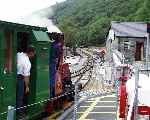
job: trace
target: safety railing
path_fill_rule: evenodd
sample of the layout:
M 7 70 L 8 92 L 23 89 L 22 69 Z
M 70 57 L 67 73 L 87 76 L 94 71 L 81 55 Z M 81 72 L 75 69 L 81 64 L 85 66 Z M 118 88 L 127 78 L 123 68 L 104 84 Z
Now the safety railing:
M 74 92 L 74 89 L 73 89 L 68 92 L 55 97 L 39 101 L 40 102 L 37 102 L 30 104 L 27 105 L 19 108 L 15 108 L 14 106 L 8 106 L 8 110 L 2 113 L 0 113 L 0 120 L 1 118 L 1 117 L 5 116 L 3 115 L 7 116 L 7 120 L 14 120 L 15 111 L 18 110 L 24 109 L 35 106 L 39 104 L 53 101 L 63 97 L 66 96 L 73 94 L 74 94 L 75 90 Z M 70 73 L 72 74 L 71 77 L 76 77 L 80 76 L 79 77 L 76 81 L 76 83 L 80 81 L 83 75 L 84 74 L 88 71 L 91 70 L 92 66 L 93 68 L 93 62 L 91 58 L 89 56 L 88 59 L 85 63 L 83 67 L 79 70 L 74 72 L 75 73 Z
M 144 83 L 144 84 L 140 82 L 138 81 L 141 81 L 142 77 L 141 79 L 140 74 L 142 75 L 143 74 L 147 76 L 148 77 L 149 77 L 150 69 L 147 69 L 147 66 L 141 66 L 141 65 L 138 67 L 136 67 L 135 74 L 135 85 L 134 92 L 131 98 L 131 100 L 128 112 L 127 120 L 132 120 L 130 119 L 136 120 L 141 119 L 139 118 L 141 114 L 143 116 L 141 116 L 144 120 L 148 120 L 150 119 L 149 106 L 143 106 L 144 104 L 142 106 L 138 106 L 140 105 L 139 102 L 141 98 L 138 93 L 139 93 L 139 91 L 140 90 L 140 92 L 145 92 L 142 90 L 138 89 L 140 88 L 144 88 L 143 87 L 146 86 L 144 85 L 149 83 Z M 143 103 L 145 101 L 144 99 Z M 140 86 L 142 85 L 142 87 Z
M 4 115 L 8 114 L 7 115 L 7 120 L 14 120 L 14 117 L 13 117 L 16 110 L 20 110 L 35 106 L 36 105 L 43 103 L 44 103 L 56 100 L 65 96 L 67 96 L 71 94 L 74 94 L 74 90 L 70 90 L 70 92 L 62 94 L 58 96 L 51 98 L 43 100 L 40 101 L 35 103 L 29 104 L 25 106 L 18 108 L 16 108 L 12 106 L 8 106 L 8 110 L 2 113 L 0 113 L 0 118 Z

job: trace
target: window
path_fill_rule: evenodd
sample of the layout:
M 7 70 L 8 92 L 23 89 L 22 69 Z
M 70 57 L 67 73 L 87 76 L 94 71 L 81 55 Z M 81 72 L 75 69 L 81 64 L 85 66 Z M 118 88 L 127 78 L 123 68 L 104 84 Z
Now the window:
M 5 45 L 4 52 L 4 73 L 6 74 L 7 73 L 11 73 L 12 71 L 12 41 L 13 35 L 12 37 L 12 32 L 8 31 L 5 31 L 4 35 L 5 39 L 4 38 L 5 42 L 4 40 Z

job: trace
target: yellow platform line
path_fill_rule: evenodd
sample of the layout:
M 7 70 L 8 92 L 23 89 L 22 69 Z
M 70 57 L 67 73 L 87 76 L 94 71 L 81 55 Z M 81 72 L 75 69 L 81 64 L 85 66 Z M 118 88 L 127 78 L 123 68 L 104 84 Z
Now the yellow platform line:
M 115 112 L 88 112 L 88 114 L 118 114 Z M 83 114 L 85 113 L 86 114 L 86 110 L 85 112 L 78 112 L 76 113 Z M 82 120 L 84 119 L 79 119 Z M 81 115 L 81 117 L 82 117 L 82 116 Z M 87 117 L 88 116 L 86 116 L 86 117 Z
M 96 98 L 96 99 L 84 113 L 83 111 L 83 115 L 78 119 L 81 120 L 82 120 L 86 118 L 90 112 L 91 111 L 95 108 L 93 107 L 97 105 L 96 104 L 100 101 L 100 98 Z M 78 112 L 77 111 L 77 113 L 78 113 Z
M 56 112 L 51 115 L 46 119 L 48 120 L 55 120 L 57 115 L 58 115 L 64 111 L 58 111 L 60 112 Z
M 112 97 L 116 97 L 116 95 L 114 94 L 110 95 L 102 96 L 99 98 L 105 98 Z M 90 100 L 94 100 L 98 97 L 94 98 L 87 99 Z

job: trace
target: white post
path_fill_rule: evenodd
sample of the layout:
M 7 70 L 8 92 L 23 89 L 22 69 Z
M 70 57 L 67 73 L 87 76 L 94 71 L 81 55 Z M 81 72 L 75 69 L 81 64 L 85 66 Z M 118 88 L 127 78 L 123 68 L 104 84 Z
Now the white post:
M 77 107 L 78 107 L 77 103 L 78 99 L 77 101 L 78 88 L 78 83 L 75 83 L 75 90 L 74 103 L 74 109 L 73 116 L 73 120 L 77 120 Z
M 139 80 L 139 65 L 136 69 L 135 78 L 135 93 L 134 106 L 134 110 L 135 108 L 134 113 L 134 117 L 135 115 L 134 120 L 135 120 L 139 119 L 136 117 L 138 117 L 137 112 L 138 114 L 138 94 Z
M 146 60 L 147 68 L 148 70 L 148 66 L 149 56 L 149 34 L 148 32 L 146 36 L 147 40 L 146 53 Z
M 8 106 L 8 107 L 7 120 L 14 120 L 14 107 L 10 106 Z

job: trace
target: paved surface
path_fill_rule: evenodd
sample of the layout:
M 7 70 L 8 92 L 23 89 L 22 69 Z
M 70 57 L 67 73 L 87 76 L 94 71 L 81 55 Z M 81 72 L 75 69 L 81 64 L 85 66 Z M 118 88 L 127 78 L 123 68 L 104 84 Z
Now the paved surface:
M 80 104 L 80 106 L 78 106 L 77 113 L 77 119 L 80 120 L 115 120 L 116 116 L 116 98 L 114 94 L 113 95 L 109 95 L 101 97 L 93 98 L 86 101 Z M 64 120 L 71 120 L 73 115 L 73 111 L 72 113 Z

